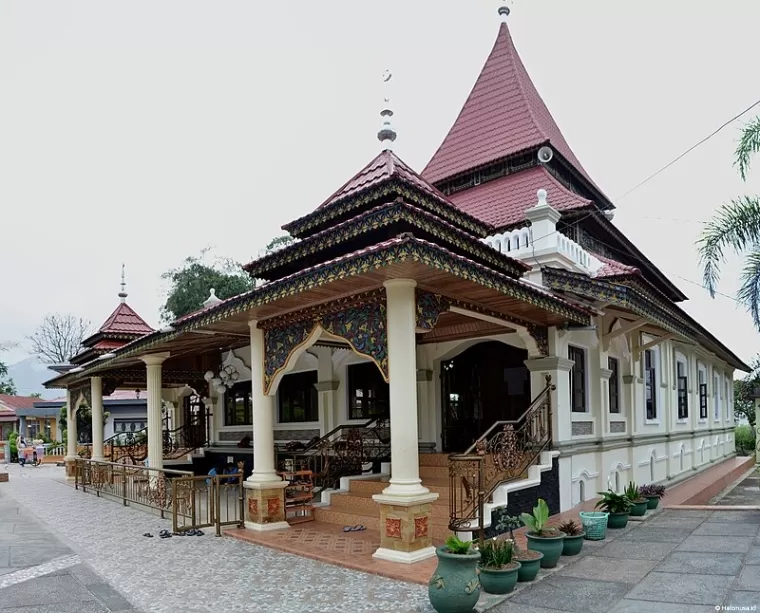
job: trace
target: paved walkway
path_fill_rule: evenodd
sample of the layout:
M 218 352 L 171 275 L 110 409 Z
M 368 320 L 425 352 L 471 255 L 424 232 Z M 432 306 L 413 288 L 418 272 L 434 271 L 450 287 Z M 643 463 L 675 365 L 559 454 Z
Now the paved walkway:
M 113 611 L 139 613 L 127 600 L 84 563 L 74 551 L 57 538 L 24 507 L 20 506 L 2 487 L 0 491 L 0 613 L 105 613 Z
M 227 538 L 216 538 L 211 531 L 203 537 L 146 538 L 141 535 L 147 531 L 157 535 L 161 529 L 171 529 L 171 522 L 141 511 L 79 491 L 57 480 L 64 477 L 63 469 L 51 466 L 32 469 L 9 465 L 10 482 L 0 484 L 0 492 L 6 498 L 12 496 L 67 541 L 82 560 L 92 565 L 100 575 L 146 613 L 266 612 L 271 613 L 429 613 L 426 587 L 392 580 L 334 566 Z M 40 609 L 46 613 L 68 613 L 66 609 Z M 87 609 L 78 608 L 73 610 L 90 613 Z M 23 613 L 39 613 L 32 608 Z M 0 598 L 0 613 L 5 613 Z

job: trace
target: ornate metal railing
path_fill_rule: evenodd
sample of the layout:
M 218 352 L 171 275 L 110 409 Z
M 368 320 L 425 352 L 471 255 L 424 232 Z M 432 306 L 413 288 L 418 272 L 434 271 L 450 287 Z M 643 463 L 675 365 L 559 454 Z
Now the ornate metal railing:
M 319 439 L 308 444 L 302 449 L 288 449 L 278 452 L 277 465 L 282 471 L 309 470 L 314 473 L 315 488 L 322 490 L 336 487 L 342 477 L 362 474 L 365 466 L 387 460 L 390 456 L 390 421 L 388 417 L 380 417 L 372 419 L 361 425 L 340 425 Z
M 172 515 L 173 531 L 178 532 L 214 526 L 217 536 L 221 536 L 221 527 L 234 525 L 242 528 L 244 521 L 244 503 L 243 474 L 239 473 L 220 476 L 200 476 L 176 477 L 171 480 Z
M 147 458 L 147 444 L 148 432 L 147 427 L 136 431 L 117 434 L 104 441 L 104 455 L 109 461 L 136 464 L 143 461 Z M 164 459 L 176 459 L 194 450 L 209 445 L 205 430 L 194 424 L 187 424 L 172 430 L 162 429 L 162 443 Z
M 159 510 L 163 518 L 165 512 L 172 510 L 172 480 L 178 478 L 186 478 L 194 476 L 191 472 L 152 468 L 112 462 L 102 462 L 79 458 L 75 463 L 75 488 L 93 492 L 99 496 L 104 495 L 120 499 L 124 505 L 137 504 Z
M 496 422 L 462 454 L 449 455 L 450 497 L 450 514 L 449 529 L 456 532 L 479 531 L 481 541 L 484 533 L 483 516 L 484 505 L 491 497 L 496 488 L 502 484 L 525 476 L 529 468 L 537 462 L 542 452 L 550 446 L 552 438 L 551 427 L 551 392 L 557 388 L 551 382 L 551 377 L 546 375 L 546 385 L 519 419 Z

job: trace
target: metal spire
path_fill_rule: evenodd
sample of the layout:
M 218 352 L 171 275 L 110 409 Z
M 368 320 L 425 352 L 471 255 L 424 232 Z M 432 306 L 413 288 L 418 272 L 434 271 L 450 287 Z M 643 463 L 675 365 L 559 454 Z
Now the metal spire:
M 381 128 L 377 135 L 378 139 L 382 144 L 384 150 L 390 150 L 397 137 L 397 133 L 392 126 L 391 119 L 394 114 L 391 108 L 390 99 L 390 82 L 392 78 L 392 74 L 390 70 L 386 70 L 383 74 L 384 89 L 385 89 L 383 109 L 380 114 L 383 120 Z
M 498 12 L 501 17 L 501 19 L 502 23 L 506 23 L 508 17 L 510 13 L 510 9 L 508 6 L 504 5 L 498 9 Z
M 125 303 L 128 295 L 126 291 L 125 270 L 125 265 L 126 264 L 122 263 L 121 280 L 121 290 L 118 295 L 121 301 L 121 303 Z

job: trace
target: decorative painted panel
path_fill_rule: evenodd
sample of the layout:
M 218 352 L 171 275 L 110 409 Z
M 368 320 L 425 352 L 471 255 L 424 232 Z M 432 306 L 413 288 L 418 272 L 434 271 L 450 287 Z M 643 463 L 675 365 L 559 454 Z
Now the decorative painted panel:
M 414 535 L 415 539 L 418 538 L 427 537 L 429 529 L 429 520 L 428 516 L 423 516 L 414 518 Z
M 418 330 L 422 330 L 429 331 L 433 330 L 441 314 L 449 310 L 451 303 L 448 299 L 442 296 L 422 291 L 417 291 L 416 300 L 416 326 Z
M 386 518 L 385 523 L 385 534 L 388 538 L 392 538 L 401 539 L 402 535 L 401 533 L 402 521 L 400 518 Z

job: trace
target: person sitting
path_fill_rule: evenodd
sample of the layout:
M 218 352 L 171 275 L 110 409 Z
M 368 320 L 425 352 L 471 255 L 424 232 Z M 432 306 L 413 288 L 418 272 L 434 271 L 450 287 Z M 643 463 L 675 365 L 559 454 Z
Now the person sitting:
M 209 470 L 208 475 L 210 477 L 216 477 L 218 473 L 216 467 L 213 467 Z M 210 486 L 211 484 L 212 479 L 206 479 L 205 481 L 207 486 Z
M 232 463 L 228 463 L 223 470 L 223 475 L 234 475 L 238 473 L 237 469 L 236 469 Z M 222 483 L 232 483 L 236 480 L 232 479 L 225 479 Z
M 238 442 L 237 447 L 242 448 L 250 448 L 252 440 L 250 436 L 246 435 Z

